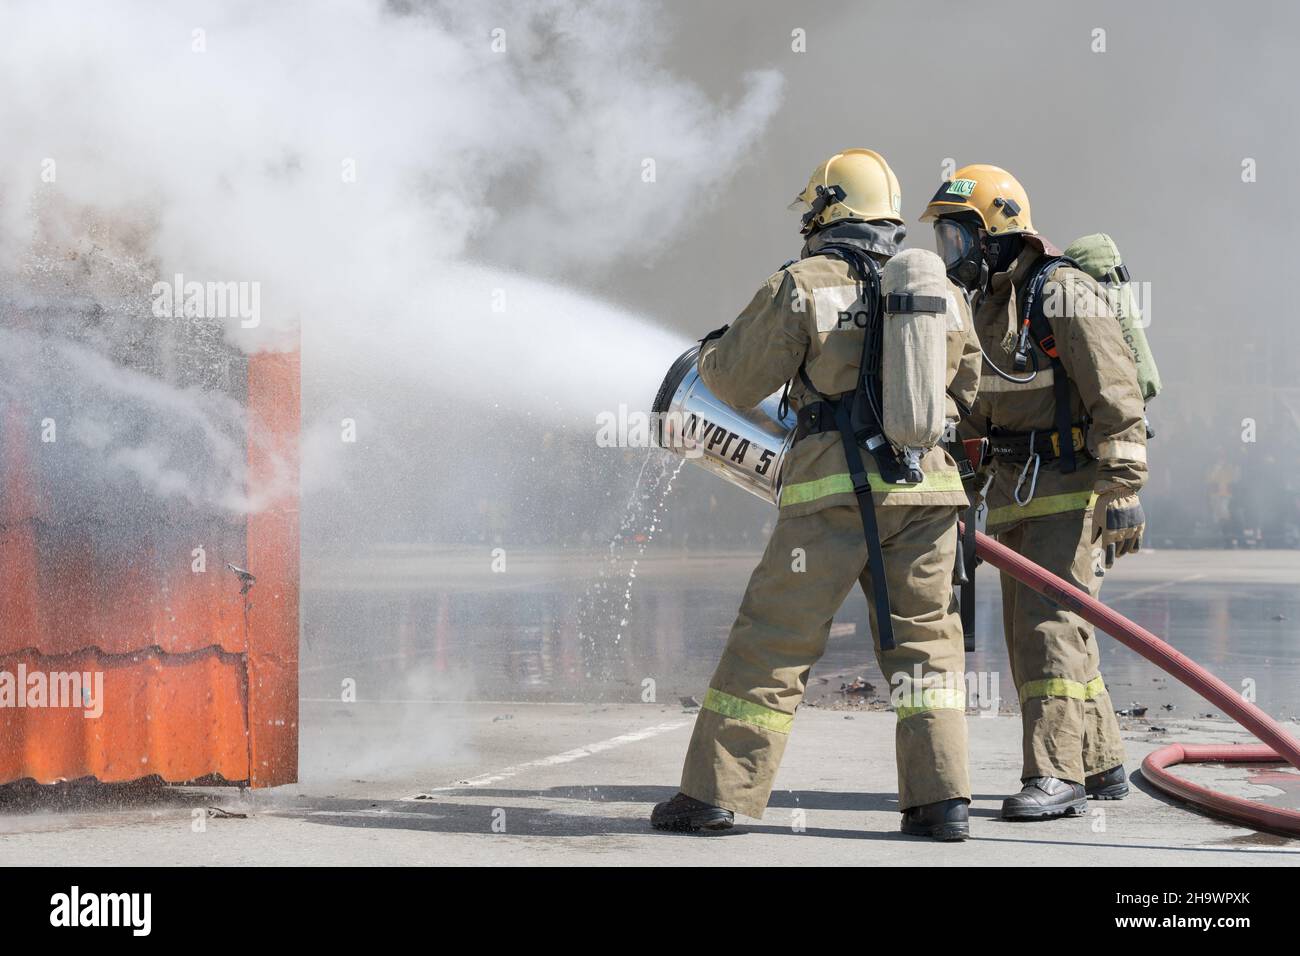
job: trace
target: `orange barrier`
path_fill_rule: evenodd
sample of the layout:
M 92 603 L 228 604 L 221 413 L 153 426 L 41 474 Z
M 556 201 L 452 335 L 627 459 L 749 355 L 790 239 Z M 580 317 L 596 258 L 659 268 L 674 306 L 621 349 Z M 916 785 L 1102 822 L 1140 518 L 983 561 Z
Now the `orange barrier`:
M 249 468 L 252 487 L 275 487 L 281 492 L 248 519 L 213 521 L 200 526 L 208 563 L 205 573 L 193 573 L 189 542 L 181 549 L 160 532 L 156 541 L 127 555 L 60 514 L 59 503 L 43 499 L 32 463 L 39 449 L 37 420 L 12 403 L 0 423 L 0 450 L 5 478 L 0 505 L 0 783 L 29 778 L 43 784 L 89 776 L 110 783 L 156 775 L 172 783 L 214 776 L 262 787 L 293 782 L 297 778 L 298 532 L 299 355 L 294 353 L 256 355 L 248 359 Z M 102 681 L 102 715 L 88 716 L 93 707 L 60 706 L 6 699 L 20 672 L 67 690 L 73 675 L 92 675 L 85 704 L 95 704 L 94 680 Z M 249 569 L 256 579 L 246 596 L 227 562 Z M 159 524 L 164 528 L 173 505 L 159 504 Z

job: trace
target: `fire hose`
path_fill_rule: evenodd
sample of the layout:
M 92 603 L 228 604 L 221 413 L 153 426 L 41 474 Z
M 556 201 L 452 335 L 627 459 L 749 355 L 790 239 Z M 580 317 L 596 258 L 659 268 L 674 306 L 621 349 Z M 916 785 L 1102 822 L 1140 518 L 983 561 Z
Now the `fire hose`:
M 1168 769 L 1181 763 L 1287 763 L 1300 771 L 1300 743 L 1273 719 L 1217 677 L 1151 633 L 1074 586 L 984 534 L 976 532 L 976 554 L 985 561 L 1095 626 L 1166 672 L 1222 710 L 1255 735 L 1265 745 L 1241 745 L 1171 744 L 1148 754 L 1142 765 L 1143 774 L 1159 791 L 1208 813 L 1257 829 L 1300 838 L 1300 812 L 1215 792 L 1170 773 Z

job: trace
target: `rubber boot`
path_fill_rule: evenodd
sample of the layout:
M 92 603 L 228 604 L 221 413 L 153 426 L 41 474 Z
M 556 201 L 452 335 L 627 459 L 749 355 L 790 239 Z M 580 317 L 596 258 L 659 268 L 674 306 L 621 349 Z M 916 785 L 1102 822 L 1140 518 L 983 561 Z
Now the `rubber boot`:
M 1024 782 L 1021 792 L 1006 799 L 1002 806 L 1001 817 L 1005 820 L 1034 820 L 1081 815 L 1086 809 L 1087 796 L 1084 785 L 1051 777 L 1031 777 Z
M 651 822 L 655 829 L 683 832 L 712 831 L 730 829 L 734 824 L 734 814 L 729 810 L 704 803 L 679 792 L 670 800 L 656 805 L 652 811 Z
M 964 841 L 969 837 L 969 824 L 968 801 L 962 798 L 954 798 L 910 808 L 902 813 L 901 830 L 905 834 L 929 837 L 941 841 L 949 842 Z
M 1129 787 L 1123 765 L 1119 765 L 1109 770 L 1087 776 L 1085 780 L 1086 795 L 1089 799 L 1106 800 L 1120 800 L 1129 793 Z

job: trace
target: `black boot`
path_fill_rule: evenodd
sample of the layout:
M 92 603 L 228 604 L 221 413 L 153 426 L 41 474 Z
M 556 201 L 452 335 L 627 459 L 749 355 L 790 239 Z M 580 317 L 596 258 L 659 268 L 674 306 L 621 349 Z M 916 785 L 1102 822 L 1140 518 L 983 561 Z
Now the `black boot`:
M 1085 780 L 1086 795 L 1089 799 L 1108 800 L 1120 800 L 1129 793 L 1129 787 L 1123 765 L 1119 765 L 1104 772 L 1088 775 Z
M 734 816 L 732 812 L 723 808 L 704 803 L 679 792 L 671 800 L 657 804 L 652 811 L 651 822 L 655 829 L 683 832 L 695 832 L 701 830 L 723 830 L 731 828 L 734 822 Z
M 954 798 L 910 808 L 902 813 L 901 830 L 906 834 L 929 837 L 942 841 L 965 841 L 969 836 L 969 826 L 968 801 L 962 798 Z
M 1006 799 L 1002 806 L 1001 816 L 1005 820 L 1032 820 L 1081 815 L 1085 810 L 1087 798 L 1084 785 L 1051 777 L 1031 777 L 1025 781 L 1019 793 Z

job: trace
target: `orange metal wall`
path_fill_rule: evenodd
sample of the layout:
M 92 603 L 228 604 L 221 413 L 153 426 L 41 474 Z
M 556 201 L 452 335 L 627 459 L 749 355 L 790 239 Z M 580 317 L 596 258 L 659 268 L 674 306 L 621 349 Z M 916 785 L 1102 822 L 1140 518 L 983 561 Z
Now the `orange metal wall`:
M 297 466 L 300 401 L 298 353 L 255 355 L 248 362 L 248 412 L 272 438 L 268 448 L 250 441 L 249 462 L 253 485 L 268 477 L 275 460 L 292 463 L 292 493 L 241 523 L 213 523 L 203 541 L 209 562 L 205 573 L 193 573 L 189 550 L 177 552 L 175 543 L 127 555 L 92 547 L 90 533 L 60 521 L 57 507 L 42 500 L 31 465 L 38 448 L 38 423 L 13 404 L 0 422 L 0 447 L 7 477 L 0 502 L 0 672 L 103 672 L 103 716 L 90 718 L 79 709 L 0 706 L 0 783 L 29 777 L 41 783 L 90 776 L 106 781 L 127 781 L 155 774 L 174 783 L 213 775 L 262 787 L 295 781 L 297 770 L 298 538 Z M 226 560 L 250 570 L 257 578 L 247 596 L 241 595 L 239 578 L 225 567 Z
M 248 640 L 248 718 L 250 734 L 251 786 L 272 786 L 297 780 L 299 603 L 299 499 L 296 493 L 249 517 L 247 531 L 248 568 L 257 575 L 257 583 L 250 593 Z M 292 463 L 291 487 L 298 488 L 300 413 L 300 353 L 265 353 L 250 359 L 248 398 L 250 410 L 274 441 L 271 448 L 250 447 L 250 476 L 255 487 L 267 481 L 276 461 Z

